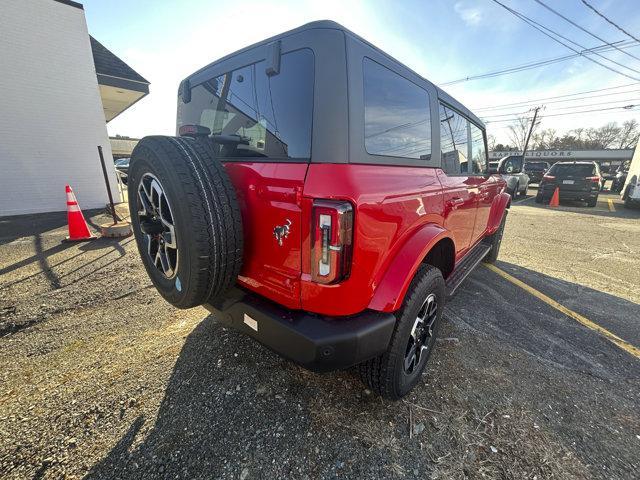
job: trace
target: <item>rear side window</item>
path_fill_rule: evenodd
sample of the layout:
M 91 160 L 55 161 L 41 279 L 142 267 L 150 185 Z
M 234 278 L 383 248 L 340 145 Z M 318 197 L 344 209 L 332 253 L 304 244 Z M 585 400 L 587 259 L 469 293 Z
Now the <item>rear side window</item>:
M 485 140 L 484 131 L 455 110 L 444 104 L 440 103 L 439 108 L 441 155 L 441 168 L 449 175 L 463 174 L 470 175 L 479 175 L 487 173 L 489 166 Z M 497 171 L 497 162 L 491 162 L 491 167 Z
M 449 175 L 464 174 L 469 172 L 469 139 L 468 120 L 457 112 L 451 109 L 447 105 L 440 104 L 439 109 L 441 140 L 441 159 L 442 169 Z
M 416 159 L 431 160 L 431 125 L 428 92 L 420 87 L 389 69 L 365 57 L 363 61 L 365 125 L 365 149 L 370 154 Z
M 484 131 L 469 121 L 471 137 L 471 150 L 472 172 L 474 174 L 483 174 L 487 172 L 487 154 L 485 146 Z
M 549 169 L 549 174 L 559 176 L 567 176 L 584 177 L 595 176 L 597 173 L 595 165 L 583 164 L 555 164 Z
M 281 55 L 280 74 L 269 76 L 265 74 L 266 62 L 262 61 L 227 73 L 211 79 L 192 88 L 190 102 L 186 104 L 179 102 L 178 125 L 196 124 L 208 127 L 214 135 L 225 135 L 225 141 L 216 145 L 218 156 L 225 158 L 238 158 L 255 157 L 269 159 L 309 159 L 311 155 L 311 143 L 314 73 L 314 57 L 311 50 L 303 49 Z

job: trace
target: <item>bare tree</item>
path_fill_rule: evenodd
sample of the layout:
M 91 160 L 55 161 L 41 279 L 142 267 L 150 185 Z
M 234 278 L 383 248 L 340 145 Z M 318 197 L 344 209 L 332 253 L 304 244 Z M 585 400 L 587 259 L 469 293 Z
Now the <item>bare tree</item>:
M 591 144 L 591 148 L 596 148 L 605 149 L 610 148 L 619 137 L 621 129 L 615 122 L 610 122 L 599 128 L 590 128 L 586 130 L 586 135 L 587 141 Z
M 556 129 L 549 128 L 540 131 L 532 136 L 533 148 L 536 149 L 546 150 L 549 149 L 557 148 L 558 138 Z
M 638 142 L 640 136 L 639 127 L 638 121 L 634 119 L 630 119 L 632 120 L 624 121 L 620 131 L 619 138 L 618 148 L 623 149 L 633 148 Z
M 514 122 L 514 123 L 508 126 L 508 135 L 511 142 L 517 149 L 521 150 L 524 146 L 529 127 L 530 120 L 526 117 L 518 117 Z
M 487 139 L 488 147 L 489 151 L 494 151 L 496 146 L 496 139 L 495 135 L 491 134 L 489 134 L 487 135 Z

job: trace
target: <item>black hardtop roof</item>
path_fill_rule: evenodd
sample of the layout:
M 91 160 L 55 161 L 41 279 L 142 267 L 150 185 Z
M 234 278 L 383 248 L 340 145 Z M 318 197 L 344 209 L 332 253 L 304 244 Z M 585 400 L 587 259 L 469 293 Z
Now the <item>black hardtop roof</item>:
M 439 98 L 469 117 L 472 120 L 484 128 L 484 124 L 477 116 L 461 103 L 437 86 L 413 70 L 382 50 L 340 24 L 334 21 L 328 20 L 319 20 L 307 23 L 296 28 L 271 37 L 238 50 L 223 57 L 201 68 L 187 77 L 187 79 L 215 65 L 225 61 L 241 53 L 248 51 L 257 47 L 266 45 L 288 36 L 312 29 L 330 29 L 339 30 L 370 47 L 394 62 L 406 68 L 426 82 L 430 84 L 437 90 Z

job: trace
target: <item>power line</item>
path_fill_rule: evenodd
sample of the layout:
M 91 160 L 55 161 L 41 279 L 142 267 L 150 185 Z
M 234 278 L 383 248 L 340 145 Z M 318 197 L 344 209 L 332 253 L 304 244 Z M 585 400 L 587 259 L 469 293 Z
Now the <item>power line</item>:
M 572 102 L 595 98 L 606 97 L 623 94 L 638 93 L 640 90 L 632 90 L 588 96 L 584 96 L 579 98 L 569 98 L 545 101 L 546 104 Z M 548 100 L 546 99 L 539 100 L 535 100 L 520 102 L 498 106 L 472 109 L 474 112 L 492 110 L 492 111 L 509 109 L 509 107 L 523 107 L 532 106 L 538 103 L 542 100 Z M 557 97 L 548 97 L 552 99 Z M 615 99 L 610 101 L 616 101 Z
M 569 23 L 582 31 L 595 38 L 611 46 L 617 50 L 637 60 L 640 60 L 639 58 L 627 52 L 622 50 L 616 46 L 608 42 L 601 37 L 593 33 L 579 25 L 573 21 L 552 8 L 546 4 L 541 0 L 533 0 L 537 3 L 558 16 L 562 18 Z
M 631 34 L 614 22 L 607 17 L 586 1 L 585 0 L 581 0 L 584 5 L 585 5 L 595 13 L 609 23 L 619 30 L 624 33 L 631 38 L 639 42 L 640 42 L 640 39 L 639 39 Z
M 440 84 L 442 86 L 447 86 L 469 81 L 493 77 L 515 73 L 553 64 L 576 58 L 581 56 L 585 53 L 596 52 L 605 52 L 613 50 L 610 45 L 601 45 L 599 46 L 587 49 L 579 53 L 556 57 L 550 59 L 531 62 L 504 69 L 466 77 L 450 81 Z M 629 48 L 637 46 L 637 43 L 632 41 L 620 42 L 613 42 L 618 44 L 619 48 Z
M 500 105 L 502 107 L 524 104 L 522 103 L 538 102 L 555 99 L 581 95 L 585 94 L 598 92 L 612 90 L 620 88 L 626 88 L 626 87 L 638 85 L 638 81 L 633 83 L 631 83 L 617 86 L 591 90 L 569 94 L 566 94 L 538 99 L 534 100 L 528 100 L 526 101 Z M 475 110 L 474 111 L 487 109 L 495 107 L 482 107 L 471 110 Z M 625 91 L 620 93 L 626 93 Z
M 558 103 L 569 102 L 573 102 L 610 95 L 604 94 L 606 95 L 600 95 L 583 97 L 574 99 L 557 100 L 555 101 L 545 102 L 545 105 Z M 634 99 L 612 99 L 605 102 L 600 102 L 601 105 L 632 101 L 637 101 Z M 497 112 L 500 112 L 504 110 L 512 110 L 537 105 L 533 102 L 532 104 L 522 105 L 521 106 L 508 108 L 508 107 L 497 110 Z M 551 108 L 560 109 L 581 108 L 583 105 L 570 105 L 562 107 L 558 106 L 554 106 Z M 489 117 L 498 115 L 498 113 L 487 112 L 484 114 Z M 624 94 L 631 93 L 635 93 L 637 94 L 640 90 L 633 90 L 635 91 L 623 92 L 619 92 Z
M 640 105 L 629 104 L 629 105 L 614 107 L 599 109 L 593 109 L 581 111 L 571 112 L 558 113 L 554 114 L 545 114 L 544 118 L 560 116 L 573 115 L 581 114 L 586 113 L 599 112 L 623 109 L 629 111 L 637 111 Z M 512 122 L 523 117 L 515 117 L 507 119 L 491 121 L 486 121 L 487 124 L 491 123 L 495 123 Z M 525 120 L 531 120 L 531 118 L 525 118 Z
M 536 21 L 531 18 L 524 15 L 525 14 L 519 13 L 524 21 L 528 20 L 529 25 L 534 24 L 552 34 L 584 50 L 589 50 L 588 48 L 557 32 Z M 609 58 L 602 55 L 596 51 L 589 52 L 603 59 L 631 71 L 636 73 L 640 73 L 639 71 L 615 60 Z M 579 52 L 553 37 L 550 37 L 575 52 Z M 520 13 L 515 11 L 513 12 Z
M 565 106 L 567 107 L 554 107 L 556 108 L 549 111 L 554 112 L 563 110 L 580 109 L 593 106 L 612 105 L 611 101 L 606 102 L 599 102 L 588 104 Z M 518 118 L 530 112 L 530 109 L 526 111 L 514 112 L 510 112 L 502 114 L 494 114 L 480 117 L 486 119 L 493 119 L 503 117 Z M 627 105 L 631 102 L 640 102 L 640 98 L 635 98 L 631 99 L 623 99 L 615 101 L 617 103 L 623 103 L 623 102 Z M 618 105 L 612 108 L 621 108 L 626 105 Z M 548 114 L 544 116 L 549 116 Z
M 539 24 L 533 20 L 514 10 L 497 0 L 491 0 L 495 3 L 499 5 L 526 23 L 553 40 L 589 60 L 611 71 L 636 81 L 640 81 L 640 79 L 619 71 L 592 58 L 584 54 L 582 54 L 577 50 L 561 41 L 543 30 L 543 28 L 562 38 L 567 38 Z M 617 62 L 597 54 L 599 56 L 616 64 Z M 576 43 L 567 39 L 569 42 L 576 44 Z M 582 50 L 586 47 L 581 46 Z M 540 29 L 537 25 L 540 25 Z

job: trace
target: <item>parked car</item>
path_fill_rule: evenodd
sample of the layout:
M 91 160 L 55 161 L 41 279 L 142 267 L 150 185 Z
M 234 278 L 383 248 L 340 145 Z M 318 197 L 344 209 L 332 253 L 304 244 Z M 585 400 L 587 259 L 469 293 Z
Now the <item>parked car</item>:
M 528 174 L 524 171 L 522 157 L 521 155 L 512 155 L 501 158 L 499 161 L 491 162 L 489 168 L 491 173 L 499 173 L 505 181 L 507 186 L 507 192 L 513 197 L 520 195 L 526 195 L 530 181 Z
M 640 144 L 637 144 L 632 158 L 628 163 L 628 171 L 626 180 L 621 192 L 625 207 L 629 208 L 640 207 Z
M 115 167 L 116 171 L 120 174 L 120 178 L 125 186 L 127 183 L 128 172 L 129 166 L 130 158 L 122 158 L 115 161 Z
M 154 285 L 165 299 L 180 309 L 204 304 L 218 318 L 284 356 L 312 370 L 326 371 L 355 366 L 370 389 L 393 400 L 404 396 L 420 381 L 437 336 L 446 300 L 480 261 L 495 262 L 499 251 L 509 200 L 504 180 L 488 173 L 485 126 L 475 115 L 448 94 L 374 46 L 332 21 L 314 22 L 233 53 L 197 71 L 182 81 L 179 89 L 177 137 L 145 137 L 135 146 L 129 171 L 129 200 L 131 217 L 141 258 Z
M 524 170 L 529 177 L 529 183 L 532 184 L 532 183 L 539 184 L 545 172 L 550 168 L 550 164 L 548 162 L 540 161 L 526 161 L 525 163 Z
M 595 162 L 558 162 L 551 166 L 551 167 L 544 176 L 539 186 L 535 201 L 538 203 L 548 202 L 552 196 L 557 187 L 559 190 L 559 197 L 560 201 L 566 200 L 586 202 L 589 207 L 595 207 L 601 186 L 601 178 L 598 166 Z
M 621 193 L 626 182 L 628 172 L 631 161 L 627 160 L 622 164 L 618 167 L 613 178 L 610 190 L 616 193 Z

